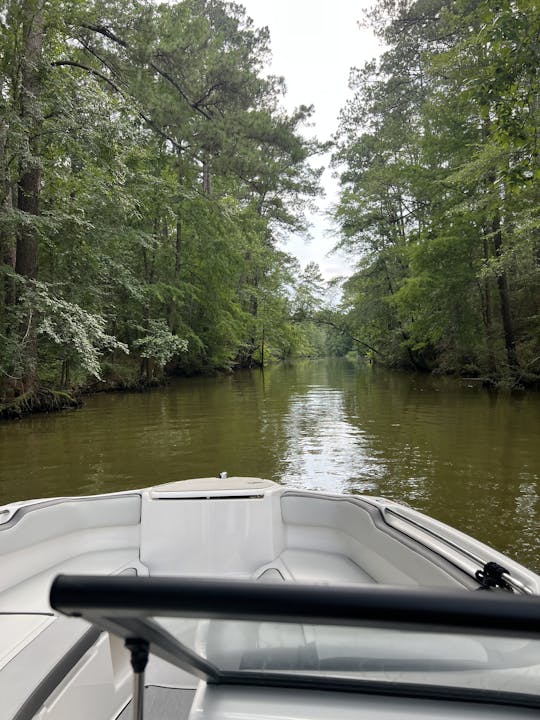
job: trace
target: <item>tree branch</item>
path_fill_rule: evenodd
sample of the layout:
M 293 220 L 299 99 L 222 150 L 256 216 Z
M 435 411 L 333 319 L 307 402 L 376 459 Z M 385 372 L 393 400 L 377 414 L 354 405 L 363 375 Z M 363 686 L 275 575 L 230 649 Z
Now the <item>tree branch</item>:
M 191 102 L 187 94 L 176 80 L 169 75 L 166 71 L 159 67 L 152 61 L 150 61 L 150 66 L 176 89 L 193 110 L 204 116 L 206 119 L 211 120 L 213 115 L 201 108 L 195 103 Z
M 103 25 L 95 25 L 87 24 L 83 23 L 81 26 L 87 29 L 102 35 L 106 37 L 116 43 L 127 49 L 128 47 L 127 43 L 122 39 L 115 34 L 112 30 Z
M 68 66 L 82 69 L 107 83 L 111 87 L 126 100 L 130 97 L 113 81 L 98 71 L 91 67 L 75 61 L 66 60 L 62 61 L 55 61 L 50 64 L 53 66 Z M 134 107 L 137 113 L 156 133 L 169 142 L 178 150 L 183 150 L 182 146 L 176 140 L 172 138 L 158 125 L 138 107 Z
M 195 111 L 204 116 L 208 120 L 212 120 L 212 114 L 201 108 L 198 104 L 191 101 L 187 93 L 179 83 L 165 70 L 157 65 L 154 60 L 150 60 L 149 65 L 154 70 L 173 86 L 190 107 Z M 125 49 L 130 50 L 128 43 L 117 35 L 108 27 L 101 25 L 81 24 L 86 29 L 99 34 L 111 40 Z
M 109 85 L 117 92 L 124 97 L 124 94 L 117 84 L 98 71 L 91 67 L 75 61 L 67 60 L 63 60 L 61 61 L 55 61 L 50 64 L 53 66 L 65 66 L 76 67 L 82 69 L 107 83 Z
M 365 347 L 378 355 L 382 357 L 382 353 L 378 350 L 364 341 L 354 336 L 347 328 L 341 327 L 336 323 L 328 319 L 318 318 L 313 318 L 313 321 L 318 324 L 323 324 L 331 326 L 339 332 L 347 335 L 355 342 Z
M 196 101 L 193 104 L 194 107 L 198 107 L 202 105 L 210 96 L 210 95 L 222 85 L 222 83 L 217 83 L 213 85 Z

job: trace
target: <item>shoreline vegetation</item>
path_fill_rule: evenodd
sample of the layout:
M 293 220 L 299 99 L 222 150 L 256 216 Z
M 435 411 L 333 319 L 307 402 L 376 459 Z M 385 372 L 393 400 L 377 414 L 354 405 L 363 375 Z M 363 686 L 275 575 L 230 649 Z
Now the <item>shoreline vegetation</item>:
M 149 382 L 139 375 L 129 375 L 125 367 L 122 373 L 115 377 L 111 376 L 105 380 L 93 380 L 85 385 L 67 390 L 41 387 L 33 392 L 18 396 L 11 402 L 0 404 L 0 421 L 19 420 L 26 416 L 33 414 L 57 412 L 76 409 L 83 407 L 85 398 L 96 394 L 121 392 L 136 393 L 149 392 L 156 388 L 163 387 L 176 377 L 199 377 L 203 374 L 162 374 L 160 378 L 155 377 Z M 530 383 L 503 380 L 487 377 L 469 377 L 465 375 L 446 375 L 470 387 L 478 385 L 488 392 L 522 392 L 526 390 L 540 391 L 540 383 L 535 376 Z M 350 361 L 377 365 L 374 361 L 355 351 L 349 351 L 346 356 Z M 322 356 L 310 357 L 289 358 L 287 362 L 322 359 Z M 409 368 L 394 369 L 411 374 L 429 374 Z M 237 368 L 226 372 L 237 372 L 246 368 Z M 264 370 L 264 366 L 248 368 Z M 431 372 L 432 377 L 442 374 Z M 213 371 L 214 376 L 220 371 Z
M 343 307 L 358 333 L 387 358 L 400 358 L 417 369 L 486 379 L 486 383 L 510 387 L 537 386 L 540 378 L 540 86 L 538 38 L 540 17 L 532 0 L 495 3 L 484 0 L 472 3 L 439 1 L 395 3 L 382 0 L 374 5 L 368 20 L 386 48 L 379 59 L 351 72 L 351 98 L 341 113 L 333 159 L 341 179 L 341 196 L 335 213 L 341 233 L 340 247 L 357 260 L 355 271 L 344 283 Z
M 162 5 L 144 0 L 131 7 L 122 2 L 70 4 L 60 0 L 4 0 L 0 12 L 0 418 L 76 406 L 85 388 L 144 388 L 162 382 L 166 375 L 208 374 L 262 366 L 288 358 L 358 353 L 386 367 L 467 377 L 490 388 L 538 388 L 540 374 L 540 17 L 533 0 L 464 3 L 441 0 L 375 3 L 367 20 L 386 48 L 379 59 L 351 72 L 351 93 L 331 142 L 304 136 L 314 109 L 305 104 L 288 113 L 284 108 L 285 80 L 265 74 L 271 46 L 267 28 L 256 28 L 241 6 L 217 0 L 183 0 Z M 290 233 L 309 235 L 310 217 L 321 194 L 322 155 L 330 150 L 341 190 L 333 213 L 339 250 L 349 258 L 350 276 L 326 284 L 315 262 L 303 266 L 282 247 Z

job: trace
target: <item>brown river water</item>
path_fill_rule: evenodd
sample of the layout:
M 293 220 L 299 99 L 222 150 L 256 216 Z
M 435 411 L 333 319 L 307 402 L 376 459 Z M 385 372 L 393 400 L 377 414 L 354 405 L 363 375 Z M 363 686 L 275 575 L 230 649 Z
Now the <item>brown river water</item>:
M 468 533 L 540 572 L 540 393 L 490 394 L 477 383 L 397 373 L 340 360 L 320 360 L 243 372 L 227 377 L 181 379 L 149 393 L 103 394 L 88 398 L 82 409 L 0 423 L 0 504 L 30 498 L 111 492 L 193 477 L 216 476 L 219 472 L 268 478 L 291 487 L 339 493 L 363 493 L 394 498 Z

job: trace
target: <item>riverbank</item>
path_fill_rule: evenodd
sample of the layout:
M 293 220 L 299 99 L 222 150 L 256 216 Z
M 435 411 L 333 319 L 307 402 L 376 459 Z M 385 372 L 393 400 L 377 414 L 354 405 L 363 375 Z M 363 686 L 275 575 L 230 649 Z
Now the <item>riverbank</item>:
M 41 387 L 22 394 L 7 402 L 0 405 L 0 420 L 19 420 L 26 415 L 32 414 L 58 412 L 59 411 L 81 407 L 82 401 L 80 394 L 71 392 Z
M 69 388 L 57 388 L 44 385 L 0 404 L 0 420 L 19 420 L 26 415 L 44 413 L 52 413 L 81 407 L 87 397 L 102 393 L 144 393 L 166 385 L 176 378 L 207 377 L 215 377 L 253 368 L 214 369 L 204 372 L 200 370 L 190 372 L 184 371 L 165 374 L 148 378 L 140 374 L 135 366 L 119 365 L 106 366 L 102 379 L 94 379 L 81 385 Z M 479 387 L 490 392 L 509 392 L 540 391 L 540 379 L 537 375 L 523 372 L 519 375 L 500 378 L 490 377 L 473 377 L 446 374 L 438 372 L 421 372 L 405 368 L 386 369 L 390 372 L 403 373 L 411 377 L 445 377 L 470 387 Z M 383 367 L 371 359 L 366 363 L 366 359 L 354 353 L 349 353 L 346 360 L 356 364 Z M 307 358 L 296 358 L 291 362 L 303 362 Z
M 17 396 L 12 388 L 12 397 L 0 403 L 0 420 L 18 420 L 27 415 L 54 412 L 81 407 L 85 398 L 102 393 L 143 393 L 165 386 L 175 378 L 212 377 L 227 375 L 245 369 L 240 366 L 233 368 L 184 368 L 155 375 L 141 374 L 139 362 L 132 362 L 131 364 L 105 363 L 102 372 L 101 378 L 80 378 L 78 383 L 72 383 L 70 387 L 56 387 L 49 379 L 42 382 L 37 381 L 34 388 Z

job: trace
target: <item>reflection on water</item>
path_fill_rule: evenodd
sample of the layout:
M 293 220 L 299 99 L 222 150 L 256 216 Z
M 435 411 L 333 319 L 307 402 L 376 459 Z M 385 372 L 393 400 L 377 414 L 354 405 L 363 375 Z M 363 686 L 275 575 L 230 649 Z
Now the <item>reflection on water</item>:
M 377 486 L 376 480 L 382 477 L 385 471 L 383 458 L 372 457 L 369 440 L 362 429 L 346 420 L 343 391 L 316 386 L 309 386 L 305 395 L 293 394 L 290 399 L 289 409 L 283 421 L 287 444 L 284 454 L 280 461 L 280 481 L 289 486 L 338 493 L 346 492 L 352 488 L 359 492 L 367 492 L 375 490 Z
M 540 395 L 490 395 L 478 387 L 446 379 L 407 375 L 335 360 L 299 363 L 225 377 L 178 380 L 167 387 L 147 394 L 113 394 L 90 397 L 82 410 L 0 424 L 0 502 L 66 494 L 89 494 L 134 488 L 191 477 L 216 476 L 222 469 L 234 474 L 266 477 L 289 486 L 335 492 L 370 493 L 397 499 L 471 534 L 540 571 L 539 445 Z

